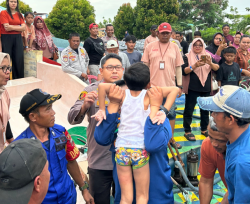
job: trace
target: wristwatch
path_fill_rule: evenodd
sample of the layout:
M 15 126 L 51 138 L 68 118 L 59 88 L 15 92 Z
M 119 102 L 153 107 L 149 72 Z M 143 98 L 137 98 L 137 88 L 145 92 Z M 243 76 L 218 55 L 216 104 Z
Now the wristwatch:
M 168 116 L 169 112 L 162 104 L 160 107 L 160 111 L 161 110 L 165 112 L 166 116 Z
M 181 86 L 177 85 L 178 88 L 183 89 L 183 86 Z
M 26 46 L 24 47 L 27 49 L 30 47 Z
M 89 184 L 85 181 L 84 180 L 84 185 L 81 187 L 79 187 L 80 191 L 84 191 L 85 189 L 89 190 Z

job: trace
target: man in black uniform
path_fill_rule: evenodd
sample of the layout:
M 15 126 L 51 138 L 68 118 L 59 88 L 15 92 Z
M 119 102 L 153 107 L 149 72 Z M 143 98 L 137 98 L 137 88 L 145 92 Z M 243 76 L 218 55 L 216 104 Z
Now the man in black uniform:
M 104 46 L 102 39 L 98 38 L 98 25 L 94 23 L 93 23 L 89 25 L 89 27 L 90 37 L 86 39 L 84 43 L 84 47 L 88 54 L 90 60 L 89 63 L 89 67 L 90 75 L 98 76 L 98 73 L 100 61 L 103 56 L 105 51 Z M 93 82 L 96 80 L 92 81 Z

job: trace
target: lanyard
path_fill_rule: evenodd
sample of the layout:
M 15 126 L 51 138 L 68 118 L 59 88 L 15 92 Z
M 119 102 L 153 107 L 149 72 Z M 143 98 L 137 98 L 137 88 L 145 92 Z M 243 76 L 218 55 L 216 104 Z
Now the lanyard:
M 159 43 L 159 47 L 162 59 L 163 61 L 163 56 L 164 58 L 165 54 L 169 47 L 170 43 L 170 41 L 168 45 L 168 46 L 165 51 L 163 55 L 162 54 L 161 48 L 160 45 L 160 41 Z

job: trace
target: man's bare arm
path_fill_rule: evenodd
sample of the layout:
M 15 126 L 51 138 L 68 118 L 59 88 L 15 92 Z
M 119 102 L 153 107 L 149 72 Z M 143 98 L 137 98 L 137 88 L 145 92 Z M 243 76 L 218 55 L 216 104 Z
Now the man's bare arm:
M 201 177 L 199 184 L 199 195 L 200 203 L 203 204 L 210 204 L 213 194 L 213 178 L 209 179 L 206 178 L 202 176 Z

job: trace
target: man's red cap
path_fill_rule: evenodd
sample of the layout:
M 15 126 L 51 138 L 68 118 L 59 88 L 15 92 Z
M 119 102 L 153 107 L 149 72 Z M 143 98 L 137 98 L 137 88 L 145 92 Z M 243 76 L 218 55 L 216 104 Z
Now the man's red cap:
M 165 22 L 161 24 L 160 24 L 157 30 L 161 33 L 162 32 L 172 32 L 172 29 L 170 24 Z
M 92 27 L 97 27 L 98 29 L 98 25 L 94 23 L 93 23 L 89 25 L 89 29 L 94 28 Z

